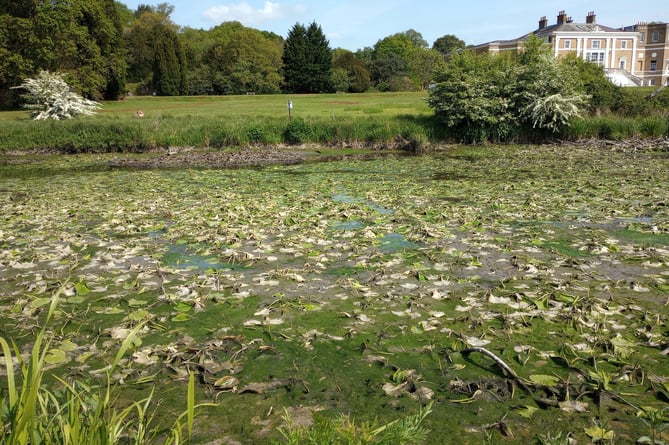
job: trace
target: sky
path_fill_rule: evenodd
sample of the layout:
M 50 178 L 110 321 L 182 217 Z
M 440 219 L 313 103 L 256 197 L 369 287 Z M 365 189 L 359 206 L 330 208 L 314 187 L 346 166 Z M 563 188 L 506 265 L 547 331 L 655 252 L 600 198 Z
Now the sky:
M 140 4 L 156 5 L 165 2 L 175 6 L 171 18 L 178 25 L 201 29 L 209 29 L 226 21 L 238 21 L 248 27 L 272 32 L 285 37 L 296 22 L 307 25 L 315 21 L 322 29 L 332 48 L 344 48 L 352 51 L 373 46 L 378 40 L 396 33 L 412 29 L 421 33 L 430 46 L 438 38 L 445 35 L 455 35 L 469 45 L 475 45 L 491 41 L 517 38 L 536 29 L 540 18 L 546 16 L 549 24 L 555 24 L 558 13 L 563 10 L 577 23 L 584 23 L 588 11 L 595 11 L 597 23 L 614 28 L 631 25 L 641 22 L 669 22 L 669 0 L 652 0 L 633 2 L 626 0 L 572 0 L 550 1 L 524 0 L 511 1 L 475 0 L 471 1 L 431 0 L 178 0 L 120 0 L 133 10 Z

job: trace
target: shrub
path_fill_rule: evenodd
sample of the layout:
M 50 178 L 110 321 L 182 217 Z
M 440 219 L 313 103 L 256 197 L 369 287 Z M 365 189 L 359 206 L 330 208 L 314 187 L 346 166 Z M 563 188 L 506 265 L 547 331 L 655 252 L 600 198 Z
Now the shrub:
M 32 116 L 36 120 L 56 119 L 54 120 L 69 119 L 81 114 L 86 115 L 96 114 L 94 110 L 100 107 L 99 103 L 84 98 L 78 94 L 73 92 L 65 81 L 63 73 L 52 73 L 48 71 L 41 71 L 36 79 L 28 78 L 19 86 L 12 88 L 28 90 L 22 97 L 28 102 L 23 107 L 36 110 Z
M 257 124 L 252 126 L 248 127 L 246 131 L 249 143 L 258 143 L 265 142 L 266 137 L 265 136 L 265 129 Z
M 557 134 L 570 125 L 586 101 L 586 97 L 576 79 L 575 69 L 570 64 L 562 64 L 549 53 L 546 44 L 537 37 L 529 37 L 524 51 L 514 59 L 505 55 L 477 54 L 465 52 L 452 55 L 449 62 L 435 76 L 435 85 L 431 90 L 428 102 L 440 122 L 450 128 L 461 141 L 472 143 L 489 141 L 493 142 L 510 141 L 520 133 L 535 130 L 542 135 L 549 133 Z
M 298 144 L 310 141 L 311 137 L 312 131 L 309 125 L 302 119 L 292 119 L 286 127 L 283 134 L 285 142 L 291 144 Z

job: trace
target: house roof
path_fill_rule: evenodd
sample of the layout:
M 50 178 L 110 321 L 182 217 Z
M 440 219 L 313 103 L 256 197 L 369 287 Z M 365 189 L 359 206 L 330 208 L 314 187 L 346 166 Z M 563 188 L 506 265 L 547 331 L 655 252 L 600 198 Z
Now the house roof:
M 617 32 L 615 33 L 621 32 L 621 30 L 594 23 L 575 23 L 569 22 L 567 23 L 550 25 L 532 32 L 541 37 L 557 32 Z
M 628 32 L 630 31 L 613 28 L 595 23 L 581 23 L 565 22 L 567 23 L 549 25 L 526 34 L 515 39 L 503 40 L 495 40 L 478 46 L 493 44 L 500 44 L 524 41 L 532 34 L 542 38 L 547 37 L 557 32 L 576 32 L 583 33 L 610 32 L 615 33 Z

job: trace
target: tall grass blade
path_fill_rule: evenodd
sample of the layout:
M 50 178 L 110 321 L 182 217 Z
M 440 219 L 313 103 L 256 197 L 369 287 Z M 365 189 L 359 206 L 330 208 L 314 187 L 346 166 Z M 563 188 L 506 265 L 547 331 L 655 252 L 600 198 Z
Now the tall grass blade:
M 121 344 L 121 345 L 114 359 L 108 372 L 110 374 L 116 367 L 126 353 L 131 347 L 137 337 L 137 333 L 145 326 L 145 322 L 141 322 L 134 327 L 128 334 Z
M 187 399 L 187 415 L 188 435 L 189 441 L 191 440 L 194 422 L 195 406 L 195 378 L 194 373 L 191 372 L 189 377 Z
M 10 409 L 15 406 L 18 400 L 18 394 L 16 388 L 16 384 L 14 374 L 13 357 L 12 352 L 7 342 L 4 338 L 0 337 L 0 344 L 2 347 L 5 363 L 7 375 L 7 380 L 9 403 Z

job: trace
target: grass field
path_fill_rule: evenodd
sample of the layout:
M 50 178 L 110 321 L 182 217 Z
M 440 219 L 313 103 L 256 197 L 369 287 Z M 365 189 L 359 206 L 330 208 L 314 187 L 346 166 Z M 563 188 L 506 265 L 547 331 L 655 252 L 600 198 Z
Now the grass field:
M 362 117 L 372 115 L 394 116 L 404 114 L 415 115 L 432 114 L 426 103 L 427 92 L 412 92 L 408 93 L 333 94 L 321 95 L 258 95 L 236 96 L 199 96 L 165 97 L 138 96 L 130 97 L 123 101 L 103 102 L 97 118 L 106 118 L 110 116 L 117 118 L 134 117 L 135 112 L 139 110 L 144 111 L 146 119 L 167 115 L 216 117 L 222 119 L 236 118 L 241 115 L 249 119 L 270 117 L 280 119 L 288 119 L 288 100 L 293 102 L 292 114 L 294 118 L 317 118 Z M 0 112 L 0 122 L 29 120 L 29 113 L 25 111 Z

